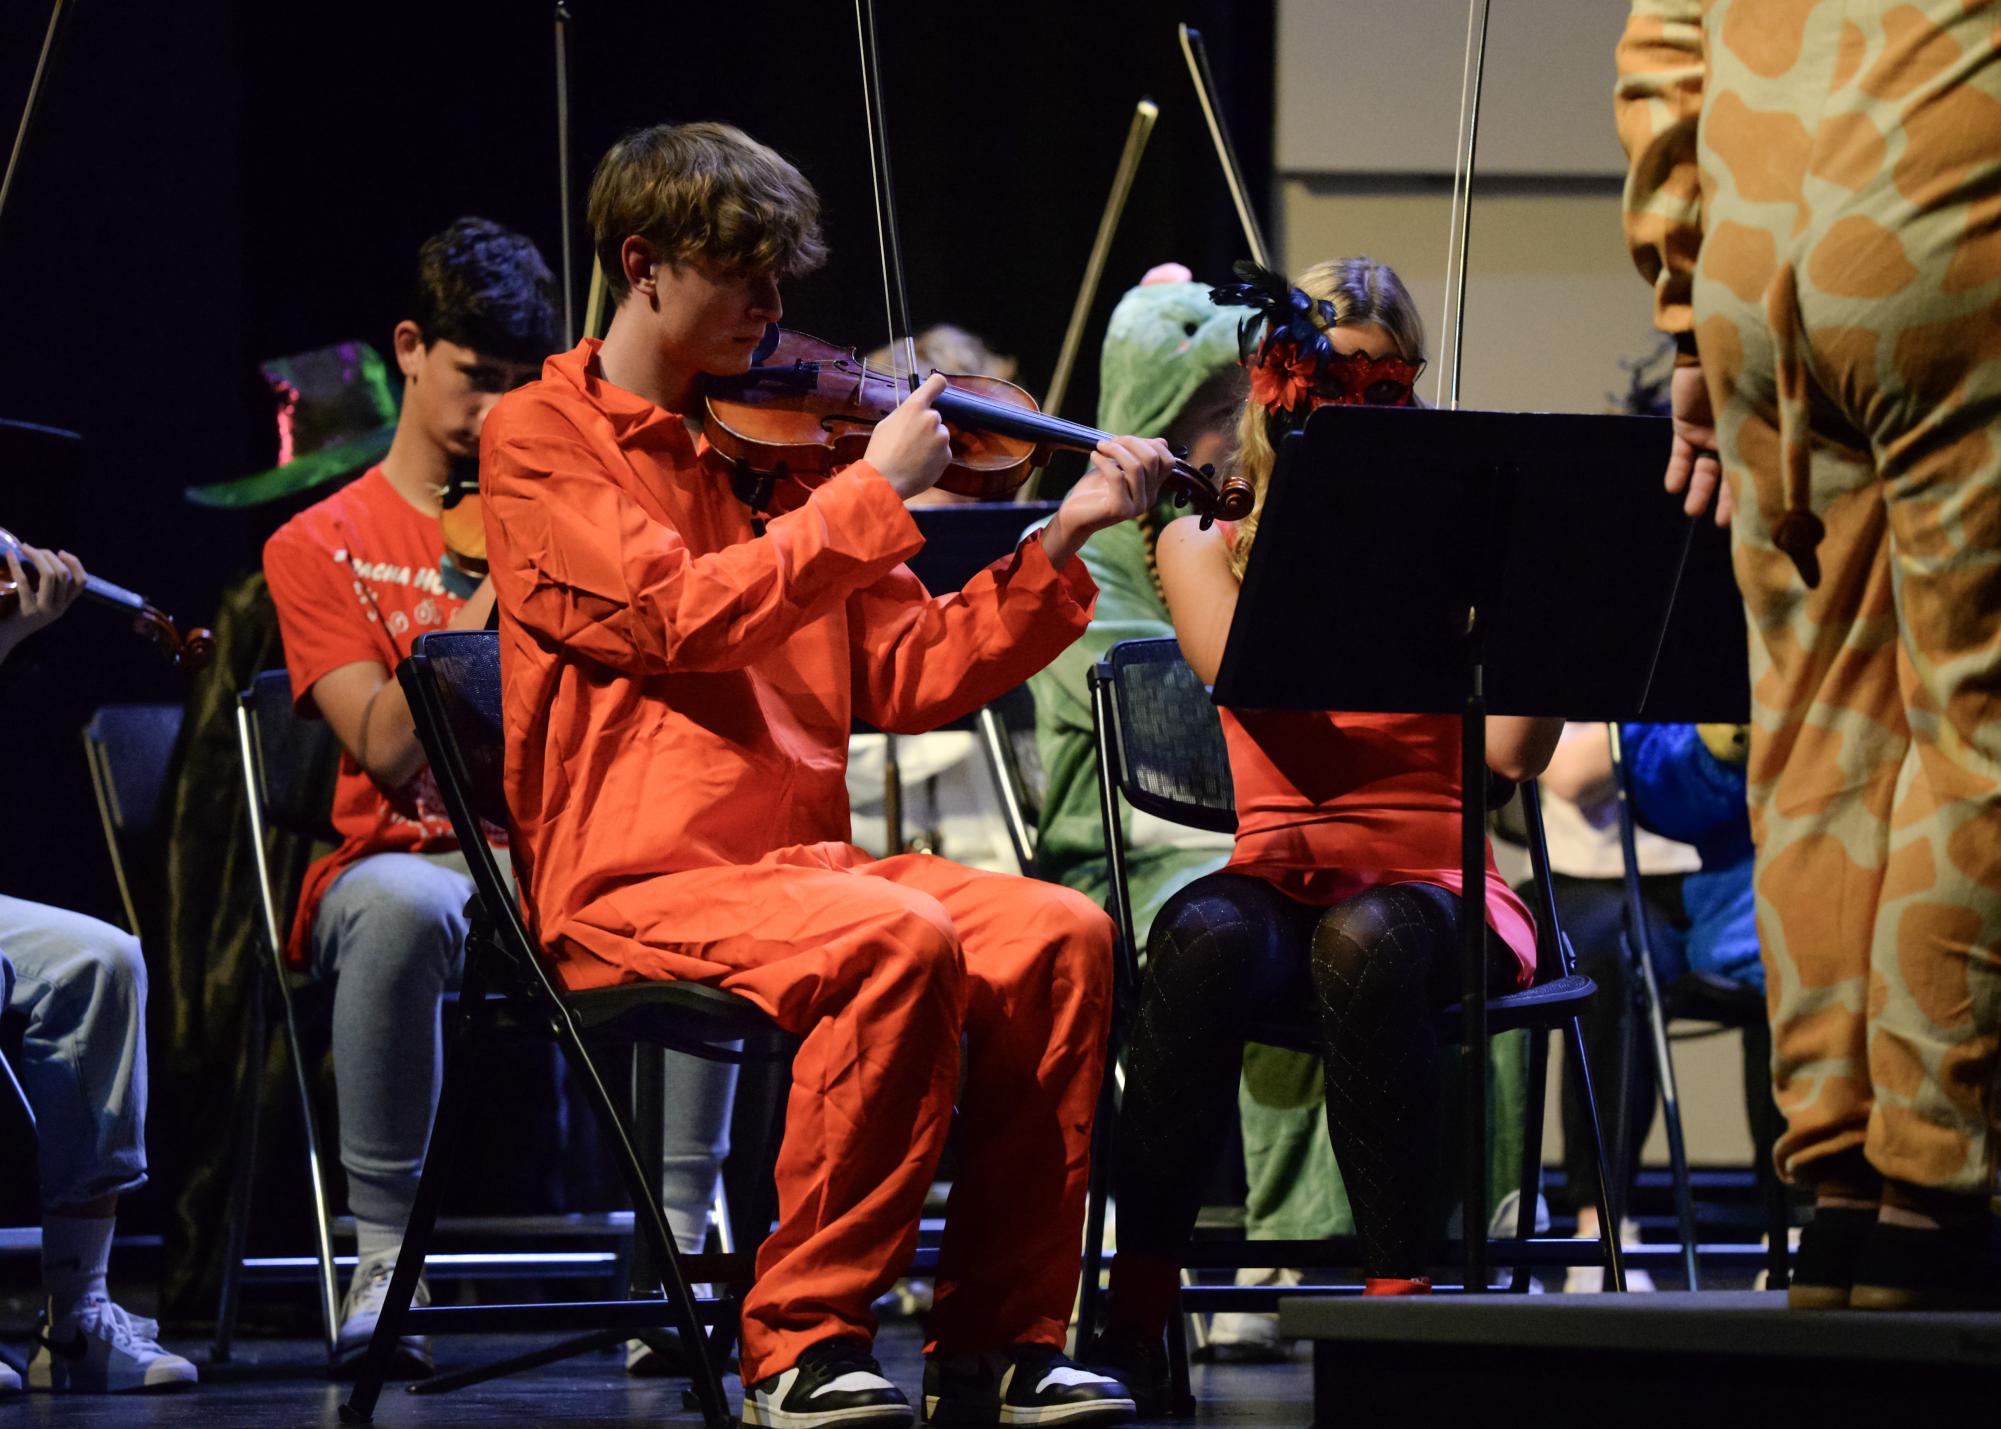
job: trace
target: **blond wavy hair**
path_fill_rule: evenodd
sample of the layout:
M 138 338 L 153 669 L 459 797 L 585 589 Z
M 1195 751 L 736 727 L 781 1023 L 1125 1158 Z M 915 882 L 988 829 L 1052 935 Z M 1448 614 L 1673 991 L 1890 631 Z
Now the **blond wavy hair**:
M 1334 312 L 1331 323 L 1315 308 L 1314 321 L 1323 330 L 1373 324 L 1388 332 L 1403 359 L 1417 364 L 1426 360 L 1423 322 L 1404 284 L 1391 267 L 1363 255 L 1317 263 L 1296 280 L 1296 286 L 1312 299 L 1327 302 Z M 1276 455 L 1267 430 L 1268 412 L 1256 401 L 1246 399 L 1238 419 L 1236 437 L 1237 470 L 1252 484 L 1256 499 L 1251 513 L 1236 524 L 1230 555 L 1230 568 L 1241 581 L 1256 535 Z
M 730 272 L 768 274 L 784 279 L 808 274 L 824 262 L 827 251 L 819 226 L 820 199 L 810 183 L 786 158 L 728 124 L 699 122 L 676 125 L 658 125 L 626 134 L 599 161 L 589 192 L 586 215 L 604 277 L 615 301 L 622 301 L 628 288 L 619 254 L 627 236 L 645 237 L 669 261 L 707 260 Z

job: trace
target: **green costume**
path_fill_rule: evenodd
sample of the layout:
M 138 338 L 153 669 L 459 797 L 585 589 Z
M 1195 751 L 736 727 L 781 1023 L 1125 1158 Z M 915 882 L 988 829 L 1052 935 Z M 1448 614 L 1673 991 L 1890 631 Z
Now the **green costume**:
M 1102 653 L 1121 640 L 1173 636 L 1171 619 L 1154 579 L 1150 549 L 1157 527 L 1178 513 L 1165 501 L 1146 522 L 1129 522 L 1099 531 L 1080 554 L 1100 590 L 1093 620 L 1084 635 L 1029 683 L 1035 701 L 1039 752 L 1047 780 L 1036 851 L 1043 874 L 1103 903 L 1110 895 L 1087 677 Z M 1324 1088 L 1320 1062 L 1312 1056 L 1248 1043 L 1240 1099 L 1247 1177 L 1247 1234 L 1258 1239 L 1306 1239 L 1353 1233 L 1353 1222 L 1323 1122 Z M 1102 352 L 1099 428 L 1138 436 L 1163 434 L 1202 385 L 1238 363 L 1237 328 L 1243 311 L 1211 304 L 1207 284 L 1150 283 L 1128 291 L 1112 314 Z M 1228 862 L 1228 843 L 1191 833 L 1187 844 L 1161 824 L 1143 825 L 1136 841 L 1132 812 L 1126 811 L 1128 870 L 1136 932 L 1142 948 L 1155 915 L 1175 891 Z M 1493 1193 L 1518 1186 L 1525 1085 L 1525 1044 L 1513 1035 L 1495 1042 L 1492 1077 Z

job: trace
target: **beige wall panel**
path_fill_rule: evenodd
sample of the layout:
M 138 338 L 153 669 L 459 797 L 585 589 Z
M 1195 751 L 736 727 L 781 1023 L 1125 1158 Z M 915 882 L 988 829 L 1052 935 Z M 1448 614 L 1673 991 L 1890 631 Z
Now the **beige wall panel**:
M 1282 172 L 1451 173 L 1456 139 L 1468 17 L 1466 0 L 1279 0 L 1275 166 Z M 1627 12 L 1622 0 L 1492 0 L 1479 129 L 1478 167 L 1489 174 L 1614 175 L 1624 171 L 1612 125 L 1613 52 Z
M 1626 382 L 1618 364 L 1647 355 L 1656 342 L 1650 323 L 1650 292 L 1631 265 L 1621 238 L 1619 200 L 1614 192 L 1481 193 L 1476 185 L 1470 251 L 1462 405 L 1497 410 L 1601 411 Z M 1364 252 L 1394 266 L 1414 292 L 1436 357 L 1443 303 L 1449 199 L 1443 192 L 1380 192 L 1334 180 L 1291 177 L 1282 186 L 1283 260 L 1291 274 L 1322 258 Z M 1421 379 L 1420 392 L 1430 401 L 1435 370 Z

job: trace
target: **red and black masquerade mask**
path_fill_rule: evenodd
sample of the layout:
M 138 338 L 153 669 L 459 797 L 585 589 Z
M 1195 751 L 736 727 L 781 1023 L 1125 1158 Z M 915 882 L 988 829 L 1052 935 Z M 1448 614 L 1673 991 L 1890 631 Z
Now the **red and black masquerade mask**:
M 1251 307 L 1257 311 L 1239 326 L 1240 362 L 1250 370 L 1252 398 L 1264 407 L 1275 425 L 1295 427 L 1313 410 L 1324 405 L 1408 406 L 1413 402 L 1413 384 L 1425 365 L 1394 355 L 1374 358 L 1363 352 L 1340 354 L 1333 349 L 1325 329 L 1339 325 L 1331 303 L 1312 299 L 1281 276 L 1246 260 L 1233 265 L 1239 282 L 1212 287 L 1211 297 L 1218 305 Z M 1253 343 L 1260 325 L 1264 331 L 1263 342 Z

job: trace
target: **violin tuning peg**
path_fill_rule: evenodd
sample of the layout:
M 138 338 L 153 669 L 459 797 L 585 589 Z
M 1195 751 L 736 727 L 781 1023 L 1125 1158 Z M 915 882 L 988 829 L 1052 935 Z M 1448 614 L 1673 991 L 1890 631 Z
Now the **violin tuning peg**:
M 1205 532 L 1213 526 L 1215 518 L 1212 513 L 1205 513 L 1201 515 L 1198 528 Z

